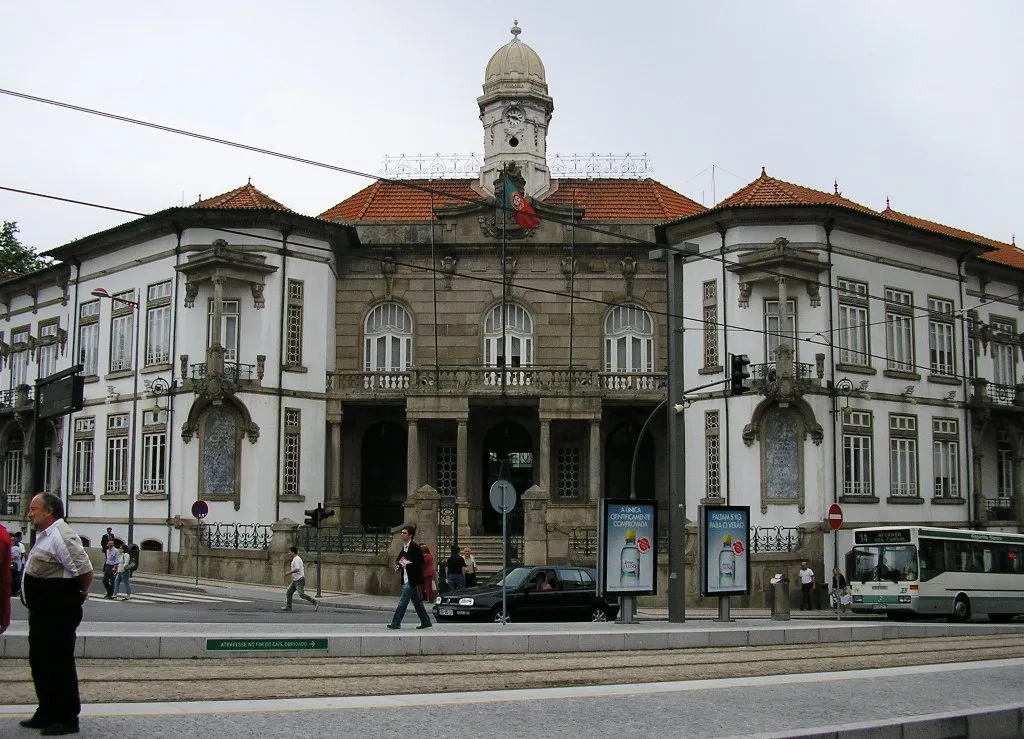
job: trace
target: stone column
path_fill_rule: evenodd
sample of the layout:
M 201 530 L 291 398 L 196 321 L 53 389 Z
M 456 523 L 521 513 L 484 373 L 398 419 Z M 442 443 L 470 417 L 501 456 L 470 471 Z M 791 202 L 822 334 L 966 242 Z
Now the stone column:
M 468 446 L 468 419 L 457 419 L 457 458 L 456 462 L 458 521 L 458 534 L 460 538 L 471 535 L 468 494 L 469 481 L 468 464 L 469 453 Z
M 547 494 L 549 498 L 552 496 L 551 465 L 550 424 L 549 419 L 543 418 L 540 421 L 540 428 L 538 476 L 537 485 Z
M 987 525 L 988 515 L 986 510 L 982 484 L 983 464 L 984 455 L 982 448 L 984 426 L 980 424 L 974 424 L 972 430 L 972 463 L 973 469 L 972 480 L 973 486 L 972 495 L 974 503 L 974 523 L 982 527 Z
M 549 493 L 538 485 L 534 485 L 524 492 L 520 498 L 524 509 L 524 561 L 531 564 L 548 564 L 548 559 L 546 515 Z
M 407 420 L 408 430 L 407 455 L 407 486 L 408 490 L 407 497 L 419 488 L 420 484 L 420 465 L 419 444 L 418 421 L 414 419 Z
M 601 424 L 600 419 L 593 419 L 590 423 L 589 470 L 588 476 L 589 482 L 588 501 L 595 503 L 601 498 Z

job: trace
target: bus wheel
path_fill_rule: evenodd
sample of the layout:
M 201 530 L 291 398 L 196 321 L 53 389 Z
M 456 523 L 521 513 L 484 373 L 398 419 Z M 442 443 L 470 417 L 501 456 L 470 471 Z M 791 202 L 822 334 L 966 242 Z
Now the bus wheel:
M 960 622 L 964 622 L 969 620 L 971 616 L 971 611 L 969 601 L 966 596 L 961 594 L 956 597 L 953 606 L 953 612 L 950 618 L 951 621 Z
M 989 620 L 995 623 L 1008 623 L 1012 621 L 1014 617 L 1014 614 L 998 613 L 999 614 L 991 613 L 988 616 Z

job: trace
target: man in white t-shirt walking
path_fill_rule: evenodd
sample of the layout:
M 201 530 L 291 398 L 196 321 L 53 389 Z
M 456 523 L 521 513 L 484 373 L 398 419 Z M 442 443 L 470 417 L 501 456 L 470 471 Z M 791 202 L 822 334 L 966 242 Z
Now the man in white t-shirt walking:
M 289 549 L 293 556 L 290 565 L 285 571 L 285 575 L 291 575 L 291 581 L 286 592 L 286 605 L 280 609 L 283 611 L 292 611 L 292 604 L 293 594 L 297 592 L 299 597 L 314 605 L 314 611 L 318 611 L 319 603 L 313 598 L 305 594 L 304 590 L 305 586 L 304 565 L 303 561 L 299 555 L 297 547 L 293 545 Z
M 802 600 L 801 601 L 801 610 L 809 610 L 812 606 L 811 595 L 815 580 L 815 574 L 806 561 L 801 561 L 801 568 L 798 573 L 801 587 Z

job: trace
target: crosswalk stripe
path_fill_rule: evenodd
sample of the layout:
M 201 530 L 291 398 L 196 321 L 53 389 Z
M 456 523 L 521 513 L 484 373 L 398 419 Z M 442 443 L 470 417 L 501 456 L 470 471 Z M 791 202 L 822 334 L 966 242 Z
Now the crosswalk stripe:
M 170 595 L 177 597 L 189 598 L 197 601 L 216 602 L 250 603 L 253 601 L 221 596 L 214 596 L 194 594 L 181 591 L 171 591 Z
M 229 602 L 238 603 L 249 603 L 253 602 L 232 598 L 221 598 L 209 596 L 197 596 L 190 594 L 174 594 L 143 593 L 133 594 L 132 601 L 146 603 L 185 604 Z M 122 599 L 91 598 L 91 602 L 104 603 L 120 603 Z

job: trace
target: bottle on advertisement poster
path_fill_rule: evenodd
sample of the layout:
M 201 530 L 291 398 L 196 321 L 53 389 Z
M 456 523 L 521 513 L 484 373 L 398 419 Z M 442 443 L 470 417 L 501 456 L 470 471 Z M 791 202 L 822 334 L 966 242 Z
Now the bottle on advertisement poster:
M 732 546 L 732 536 L 729 534 L 724 534 L 722 548 L 719 554 L 719 586 L 733 586 L 735 582 L 736 554 Z
M 625 545 L 621 548 L 620 559 L 620 586 L 638 588 L 640 575 L 640 553 L 636 543 L 636 532 L 631 529 L 625 532 Z

